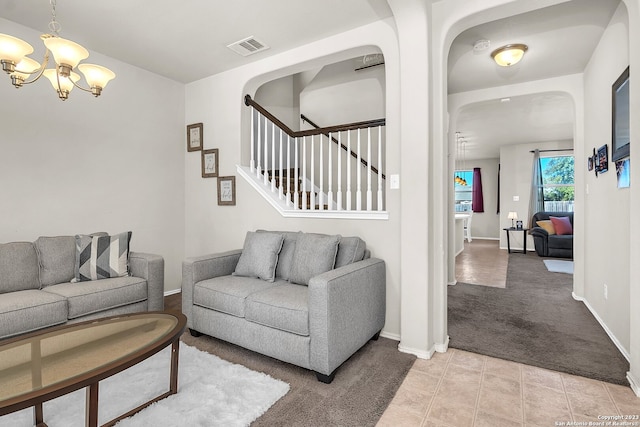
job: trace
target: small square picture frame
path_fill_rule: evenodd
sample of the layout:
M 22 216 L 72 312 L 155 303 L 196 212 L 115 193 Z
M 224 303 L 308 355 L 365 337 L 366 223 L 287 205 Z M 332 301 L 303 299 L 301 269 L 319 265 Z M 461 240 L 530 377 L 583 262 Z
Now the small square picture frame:
M 218 149 L 209 149 L 201 151 L 201 159 L 202 177 L 205 178 L 218 177 L 218 170 L 219 160 Z
M 218 197 L 218 205 L 225 206 L 236 206 L 236 195 L 235 176 L 225 176 L 223 177 L 218 177 L 217 183 Z
M 203 146 L 203 123 L 195 123 L 193 124 L 187 125 L 187 151 L 189 152 L 202 150 Z

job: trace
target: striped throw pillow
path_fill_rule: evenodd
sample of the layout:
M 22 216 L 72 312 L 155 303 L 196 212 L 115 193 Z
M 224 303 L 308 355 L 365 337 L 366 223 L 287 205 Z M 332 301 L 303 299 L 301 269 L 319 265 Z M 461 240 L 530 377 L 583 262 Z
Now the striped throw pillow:
M 132 232 L 128 231 L 115 235 L 98 236 L 80 235 L 75 235 L 76 247 L 75 282 L 96 280 L 116 277 L 129 276 L 129 244 Z

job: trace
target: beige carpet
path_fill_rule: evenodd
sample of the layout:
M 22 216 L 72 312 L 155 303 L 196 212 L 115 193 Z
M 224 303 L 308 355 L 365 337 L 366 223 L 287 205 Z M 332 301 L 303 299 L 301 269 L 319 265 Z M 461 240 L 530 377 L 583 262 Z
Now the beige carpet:
M 483 240 L 475 239 L 470 242 L 464 242 L 464 249 L 456 258 L 455 269 L 456 267 L 456 281 L 463 283 L 503 288 L 505 287 L 507 273 L 508 259 L 508 254 L 506 250 L 500 249 L 498 240 Z

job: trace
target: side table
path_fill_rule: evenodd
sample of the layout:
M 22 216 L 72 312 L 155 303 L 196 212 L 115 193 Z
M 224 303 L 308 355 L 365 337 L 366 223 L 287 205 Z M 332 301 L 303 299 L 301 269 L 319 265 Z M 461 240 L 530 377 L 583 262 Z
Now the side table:
M 510 228 L 504 228 L 502 229 L 506 232 L 507 240 L 508 253 L 522 253 L 526 255 L 527 247 L 527 236 L 526 232 L 529 230 L 526 228 L 519 229 L 512 227 L 508 227 Z M 523 234 L 523 250 L 521 251 L 515 251 L 517 250 L 512 251 L 510 247 L 510 234 L 511 230 L 516 232 L 521 231 Z

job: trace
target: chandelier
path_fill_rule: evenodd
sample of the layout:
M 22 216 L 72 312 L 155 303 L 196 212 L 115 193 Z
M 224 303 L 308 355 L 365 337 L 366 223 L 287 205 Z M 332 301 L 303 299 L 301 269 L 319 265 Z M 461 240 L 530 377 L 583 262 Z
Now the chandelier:
M 40 36 L 45 46 L 46 50 L 42 64 L 28 57 L 34 50 L 30 44 L 18 38 L 4 34 L 0 34 L 0 61 L 5 72 L 10 75 L 12 84 L 17 88 L 34 82 L 44 75 L 51 83 L 61 100 L 66 100 L 71 90 L 75 87 L 87 92 L 91 92 L 95 97 L 99 96 L 109 81 L 115 78 L 115 73 L 108 69 L 99 65 L 85 63 L 79 64 L 83 59 L 88 58 L 89 54 L 85 48 L 75 42 L 61 38 L 58 34 L 61 28 L 56 19 L 56 0 L 50 0 L 52 11 L 52 19 L 49 25 L 49 30 L 54 34 L 44 34 Z M 80 76 L 72 70 L 77 68 L 83 74 L 89 88 L 84 88 L 75 83 L 80 80 Z M 51 53 L 55 62 L 55 68 L 46 69 Z
M 456 168 L 456 174 L 454 178 L 455 184 L 462 186 L 467 186 L 468 184 L 463 174 L 460 173 L 460 168 L 464 171 L 466 164 L 466 150 L 465 141 L 460 132 L 456 132 L 456 161 L 459 162 Z

